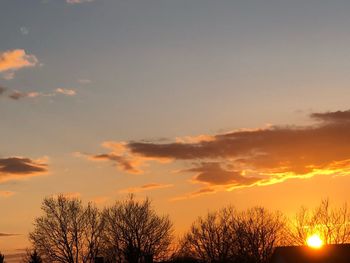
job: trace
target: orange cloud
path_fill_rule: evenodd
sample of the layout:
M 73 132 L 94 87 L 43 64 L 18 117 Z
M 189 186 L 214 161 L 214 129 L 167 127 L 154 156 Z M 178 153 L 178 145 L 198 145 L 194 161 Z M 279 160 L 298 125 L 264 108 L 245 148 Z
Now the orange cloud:
M 33 67 L 37 65 L 38 63 L 38 59 L 33 55 L 26 54 L 25 50 L 21 49 L 17 49 L 15 50 L 9 50 L 4 52 L 0 52 L 0 73 L 4 73 L 2 72 L 8 73 L 4 76 L 9 79 L 13 77 L 13 72 L 26 67 Z
M 99 154 L 93 155 L 88 155 L 88 159 L 94 161 L 109 161 L 113 162 L 118 169 L 128 173 L 135 174 L 143 174 L 143 167 L 145 167 L 149 161 L 156 161 L 162 163 L 166 163 L 172 161 L 168 158 L 161 158 L 147 157 L 131 153 L 128 147 L 126 142 L 114 142 L 109 141 L 102 143 L 103 147 L 112 150 L 108 153 Z
M 142 160 L 141 164 L 145 167 L 150 160 L 158 160 L 177 161 L 193 166 L 180 171 L 194 173 L 191 182 L 206 185 L 207 189 L 218 189 L 231 191 L 235 189 L 279 183 L 292 178 L 306 179 L 318 175 L 350 175 L 350 110 L 321 113 L 314 113 L 309 116 L 318 122 L 307 126 L 271 126 L 255 129 L 241 129 L 222 134 L 192 137 L 177 138 L 175 142 L 166 143 L 137 141 L 119 144 L 118 142 L 109 142 L 109 148 L 116 150 L 109 153 L 93 156 L 106 160 L 114 161 L 127 168 L 134 167 L 132 160 Z M 196 192 L 189 195 L 196 196 Z

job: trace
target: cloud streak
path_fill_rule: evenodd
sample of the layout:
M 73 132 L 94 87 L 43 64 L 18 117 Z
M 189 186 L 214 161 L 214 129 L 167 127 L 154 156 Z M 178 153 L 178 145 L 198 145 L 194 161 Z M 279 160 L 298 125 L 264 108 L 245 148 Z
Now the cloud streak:
M 151 184 L 147 184 L 137 187 L 132 187 L 121 190 L 120 193 L 137 193 L 147 191 L 162 189 L 167 188 L 173 187 L 175 185 L 169 184 L 165 184 L 153 183 L 149 183 Z
M 17 236 L 21 234 L 17 234 L 5 233 L 0 233 L 0 238 L 3 237 L 8 237 Z
M 71 4 L 76 4 L 89 3 L 95 1 L 93 0 L 66 0 L 66 3 Z
M 54 91 L 55 92 L 47 93 L 38 92 L 36 91 L 26 92 L 15 90 L 5 88 L 0 86 L 0 96 L 2 96 L 6 95 L 6 97 L 12 100 L 17 101 L 27 98 L 31 99 L 41 97 L 54 97 L 58 95 L 70 96 L 74 96 L 77 94 L 75 90 L 71 89 L 65 89 L 59 88 Z
M 34 98 L 38 97 L 43 96 L 41 93 L 37 92 L 27 92 L 13 91 L 12 93 L 8 95 L 8 99 L 9 98 L 13 100 L 19 100 L 23 98 Z
M 76 95 L 76 91 L 72 89 L 68 89 L 58 88 L 55 91 L 56 93 L 65 95 L 70 96 L 74 96 Z

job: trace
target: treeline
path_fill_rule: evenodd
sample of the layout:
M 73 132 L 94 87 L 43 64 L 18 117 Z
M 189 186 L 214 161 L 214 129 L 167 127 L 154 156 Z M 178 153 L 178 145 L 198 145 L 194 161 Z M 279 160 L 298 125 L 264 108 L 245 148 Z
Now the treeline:
M 95 262 L 116 263 L 128 262 L 133 263 L 172 262 L 206 262 L 219 263 L 223 262 L 242 263 L 268 263 L 275 247 L 282 245 L 304 245 L 307 237 L 317 232 L 323 239 L 325 243 L 346 243 L 350 241 L 350 228 L 349 224 L 350 214 L 346 204 L 341 207 L 331 207 L 328 200 L 323 200 L 318 207 L 310 210 L 302 207 L 293 219 L 289 219 L 280 212 L 272 212 L 262 207 L 255 207 L 242 211 L 237 210 L 230 206 L 198 218 L 183 237 L 175 240 L 173 224 L 168 216 L 158 215 L 154 209 L 149 199 L 138 201 L 132 195 L 124 201 L 118 201 L 113 205 L 100 211 L 91 203 L 84 205 L 81 200 L 68 198 L 61 196 L 45 198 L 42 204 L 43 215 L 35 219 L 34 228 L 29 237 L 33 247 L 33 251 L 27 255 L 23 262 L 30 263 L 40 262 L 61 263 L 91 263 Z

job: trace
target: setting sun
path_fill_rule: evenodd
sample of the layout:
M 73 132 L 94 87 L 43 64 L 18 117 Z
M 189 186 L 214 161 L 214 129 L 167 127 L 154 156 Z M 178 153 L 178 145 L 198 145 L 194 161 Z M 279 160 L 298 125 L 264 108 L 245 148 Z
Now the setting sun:
M 323 246 L 323 242 L 319 235 L 317 234 L 313 234 L 312 236 L 308 237 L 306 242 L 309 247 L 315 248 L 317 249 L 322 247 Z

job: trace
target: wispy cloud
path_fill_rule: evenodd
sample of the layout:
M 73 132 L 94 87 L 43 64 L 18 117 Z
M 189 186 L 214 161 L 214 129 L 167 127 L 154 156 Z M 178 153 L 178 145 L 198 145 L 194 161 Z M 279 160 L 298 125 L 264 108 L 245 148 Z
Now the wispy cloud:
M 18 100 L 24 98 L 35 98 L 41 96 L 42 96 L 42 94 L 37 92 L 27 92 L 13 91 L 8 97 L 13 100 Z
M 350 110 L 333 112 L 317 113 L 310 115 L 311 119 L 318 122 L 307 126 L 272 126 L 249 130 L 242 129 L 222 134 L 180 138 L 168 143 L 136 141 L 130 142 L 123 142 L 122 146 L 116 151 L 119 142 L 109 142 L 111 152 L 91 156 L 92 159 L 100 159 L 107 160 L 117 163 L 119 168 L 125 170 L 130 170 L 138 168 L 140 164 L 135 164 L 134 160 L 142 160 L 141 164 L 146 168 L 150 161 L 159 160 L 175 161 L 192 166 L 180 171 L 184 173 L 194 173 L 191 183 L 201 184 L 211 191 L 218 188 L 226 190 L 279 183 L 291 178 L 309 178 L 316 175 L 331 174 L 350 175 Z M 191 193 L 191 196 L 202 194 L 203 192 Z
M 9 237 L 21 235 L 19 234 L 5 233 L 0 233 L 0 237 Z
M 29 29 L 26 27 L 22 26 L 21 28 L 20 26 L 20 31 L 22 35 L 28 35 L 29 33 Z
M 10 79 L 14 77 L 14 72 L 20 69 L 28 67 L 33 67 L 37 65 L 38 64 L 38 60 L 35 55 L 30 54 L 26 54 L 25 50 L 21 49 L 17 49 L 13 50 L 10 50 L 2 52 L 0 52 L 0 72 L 5 79 Z
M 80 4 L 85 3 L 92 2 L 95 0 L 66 0 L 66 3 L 71 4 Z
M 161 163 L 165 163 L 171 161 L 166 158 L 160 158 L 146 157 L 135 155 L 129 151 L 128 146 L 126 142 L 111 142 L 107 141 L 101 144 L 103 147 L 111 150 L 111 152 L 104 154 L 96 154 L 94 155 L 82 154 L 80 152 L 79 156 L 86 156 L 89 160 L 96 161 L 110 161 L 119 169 L 125 172 L 133 174 L 141 174 L 144 172 L 143 169 L 147 164 L 147 162 L 152 161 L 156 161 Z
M 56 93 L 65 95 L 69 96 L 73 96 L 76 95 L 76 91 L 72 89 L 68 89 L 58 88 L 55 91 Z
M 91 80 L 89 79 L 78 79 L 78 82 L 81 84 L 90 84 L 91 82 Z
M 120 193 L 136 193 L 141 192 L 154 190 L 168 188 L 175 186 L 171 184 L 165 184 L 153 183 L 149 183 L 151 184 L 147 184 L 137 187 L 132 187 L 120 190 Z
M 205 188 L 200 188 L 200 189 L 190 193 L 174 197 L 175 198 L 170 199 L 170 201 L 178 201 L 195 198 L 198 197 L 205 195 L 213 194 L 217 192 L 220 189 L 216 189 L 212 187 L 203 187 Z
M 59 88 L 54 91 L 50 93 L 38 92 L 36 91 L 26 92 L 15 90 L 10 89 L 3 87 L 0 86 L 0 96 L 5 95 L 6 91 L 7 93 L 7 98 L 17 101 L 26 98 L 50 97 L 54 97 L 58 95 L 70 96 L 74 96 L 77 94 L 75 90 L 71 89 L 65 89 Z

